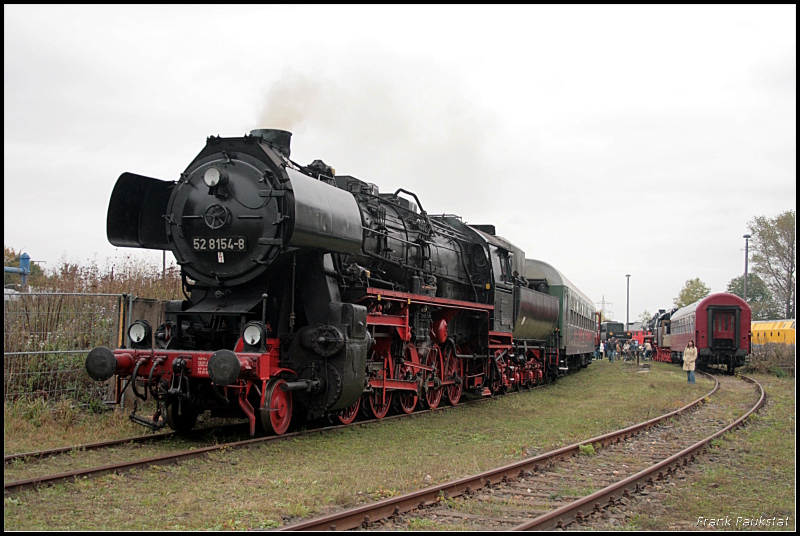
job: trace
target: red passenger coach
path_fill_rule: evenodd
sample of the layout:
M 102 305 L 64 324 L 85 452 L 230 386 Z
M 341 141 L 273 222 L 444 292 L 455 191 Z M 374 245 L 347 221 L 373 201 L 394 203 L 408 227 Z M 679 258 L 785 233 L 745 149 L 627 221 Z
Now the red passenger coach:
M 725 293 L 716 293 L 674 312 L 669 321 L 669 344 L 674 360 L 681 361 L 684 349 L 690 340 L 694 341 L 698 351 L 697 365 L 701 366 L 716 365 L 725 365 L 729 372 L 745 364 L 745 358 L 750 352 L 751 309 L 747 303 L 736 295 Z

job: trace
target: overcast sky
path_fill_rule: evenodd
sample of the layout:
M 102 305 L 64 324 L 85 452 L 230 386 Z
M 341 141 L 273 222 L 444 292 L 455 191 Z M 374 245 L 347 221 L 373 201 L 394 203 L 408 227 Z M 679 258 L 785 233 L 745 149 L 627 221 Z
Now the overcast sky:
M 319 157 L 338 171 L 377 184 L 384 193 L 402 187 L 416 192 L 428 213 L 456 213 L 469 223 L 494 223 L 498 233 L 525 250 L 526 255 L 553 264 L 599 305 L 603 299 L 618 321 L 626 318 L 626 273 L 630 277 L 630 318 L 670 306 L 686 281 L 698 277 L 714 292 L 725 291 L 728 281 L 744 272 L 744 235 L 753 216 L 773 216 L 796 207 L 796 6 L 711 6 L 301 7 L 201 6 L 185 7 L 4 6 L 4 243 L 54 267 L 62 260 L 105 263 L 124 254 L 145 255 L 144 250 L 114 248 L 106 240 L 106 208 L 116 178 L 125 171 L 175 181 L 211 135 L 238 136 L 260 127 L 292 130 L 292 159 L 304 165 Z M 160 251 L 148 256 L 160 265 Z

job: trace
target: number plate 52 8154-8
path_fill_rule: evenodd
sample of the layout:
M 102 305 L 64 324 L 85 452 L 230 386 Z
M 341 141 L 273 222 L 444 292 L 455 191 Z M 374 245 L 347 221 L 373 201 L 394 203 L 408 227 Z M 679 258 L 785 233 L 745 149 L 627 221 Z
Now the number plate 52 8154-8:
M 222 237 L 208 238 L 196 237 L 192 239 L 192 246 L 194 251 L 209 251 L 213 252 L 224 251 L 242 251 L 246 250 L 246 241 L 244 237 Z

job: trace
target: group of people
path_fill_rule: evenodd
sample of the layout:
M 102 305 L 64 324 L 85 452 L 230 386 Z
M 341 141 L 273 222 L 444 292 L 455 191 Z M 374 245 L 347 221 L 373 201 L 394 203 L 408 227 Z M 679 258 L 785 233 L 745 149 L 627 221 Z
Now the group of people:
M 643 359 L 647 360 L 651 358 L 653 348 L 649 340 L 645 341 L 644 345 L 640 346 L 636 340 L 622 342 L 614 338 L 601 343 L 596 353 L 596 357 L 602 360 L 604 356 L 608 357 L 609 361 L 613 362 L 615 358 L 620 359 L 632 359 L 638 353 L 643 351 Z M 698 354 L 694 342 L 690 340 L 683 353 L 683 370 L 687 371 L 687 379 L 688 383 L 692 384 L 696 383 L 695 378 L 695 364 Z
M 629 340 L 621 341 L 615 338 L 612 338 L 600 344 L 598 351 L 598 358 L 601 359 L 605 356 L 612 362 L 616 359 L 631 360 L 638 355 L 640 357 L 644 349 L 645 359 L 649 358 L 649 353 L 653 350 L 647 342 L 644 347 L 640 346 L 637 340 Z
M 620 341 L 615 338 L 613 338 L 601 343 L 596 353 L 596 358 L 601 359 L 605 356 L 612 362 L 616 359 L 630 360 L 637 356 L 641 357 L 645 360 L 651 359 L 653 348 L 649 340 L 646 340 L 642 346 L 637 340 L 624 341 Z

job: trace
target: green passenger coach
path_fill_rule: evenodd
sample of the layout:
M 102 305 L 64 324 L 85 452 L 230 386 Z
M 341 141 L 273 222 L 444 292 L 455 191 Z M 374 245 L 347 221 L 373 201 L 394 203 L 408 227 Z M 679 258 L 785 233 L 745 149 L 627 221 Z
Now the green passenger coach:
M 595 311 L 592 301 L 559 271 L 549 264 L 539 260 L 531 259 L 525 259 L 525 277 L 529 282 L 539 285 L 544 284 L 542 288 L 546 289 L 546 293 L 557 298 L 560 302 L 557 332 L 557 346 L 561 355 L 565 357 L 568 368 L 574 370 L 588 365 L 595 349 L 596 326 Z

